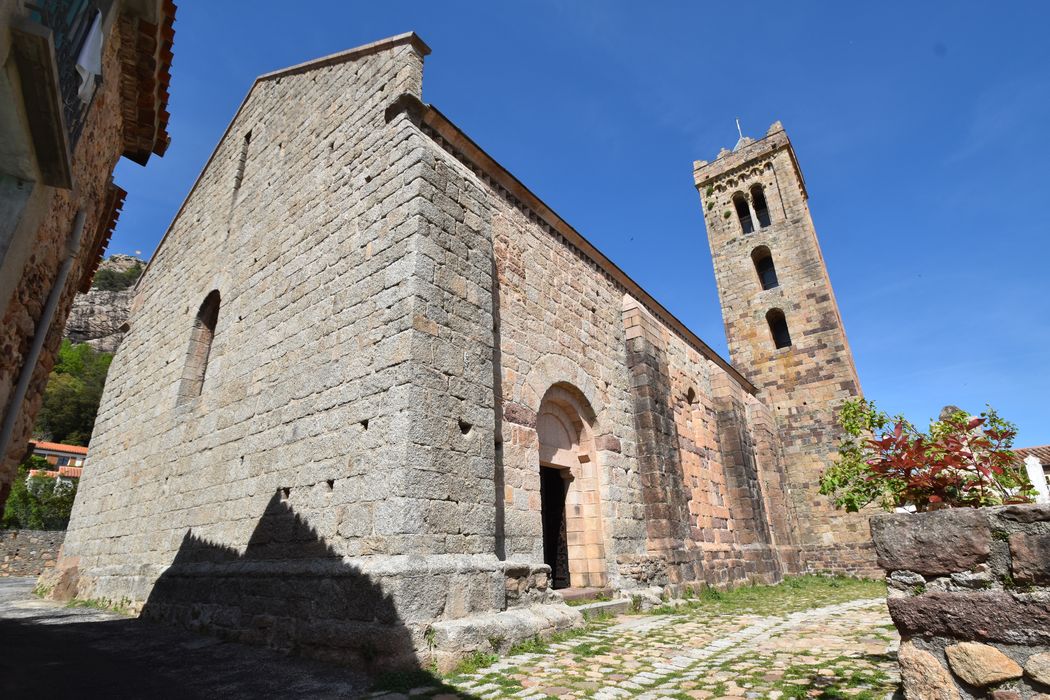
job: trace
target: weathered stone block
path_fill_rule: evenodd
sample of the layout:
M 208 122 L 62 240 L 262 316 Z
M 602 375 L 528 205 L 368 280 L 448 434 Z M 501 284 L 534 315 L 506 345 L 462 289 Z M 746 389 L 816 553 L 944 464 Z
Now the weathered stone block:
M 915 514 L 881 514 L 871 518 L 870 525 L 880 567 L 887 571 L 906 570 L 927 576 L 948 574 L 968 570 L 977 564 L 986 561 L 991 549 L 991 529 L 984 513 L 980 510 L 962 508 Z
M 1050 599 L 1031 595 L 1013 594 L 997 590 L 981 592 L 935 592 L 913 597 L 889 598 L 888 605 L 892 619 L 903 637 L 922 636 L 937 636 L 963 640 L 976 640 L 1031 645 L 1050 644 Z
M 944 648 L 952 671 L 970 685 L 981 688 L 1008 680 L 1019 678 L 1024 674 L 1022 668 L 1008 656 L 994 647 L 981 643 L 964 642 Z
M 1050 687 L 1050 652 L 1044 652 L 1031 655 L 1025 664 L 1024 669 L 1025 673 L 1037 682 Z
M 1024 504 L 1022 505 L 1013 505 L 1002 508 L 999 512 L 999 516 L 1005 519 L 1027 524 L 1038 522 L 1046 522 L 1050 521 L 1050 504 Z
M 961 697 L 950 674 L 930 652 L 919 649 L 910 642 L 903 642 L 898 652 L 898 656 L 902 677 L 908 700 L 957 700 Z
M 1009 543 L 1011 558 L 1011 570 L 1014 580 L 1019 583 L 1034 584 L 1045 584 L 1050 583 L 1050 533 L 1013 533 L 1009 539 Z

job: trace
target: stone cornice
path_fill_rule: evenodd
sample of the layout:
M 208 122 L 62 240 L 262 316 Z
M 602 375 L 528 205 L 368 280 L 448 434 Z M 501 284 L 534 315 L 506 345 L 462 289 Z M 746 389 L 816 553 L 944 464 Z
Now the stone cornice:
M 694 161 L 694 180 L 696 187 L 700 189 L 712 183 L 716 180 L 748 167 L 757 160 L 767 158 L 781 150 L 787 150 L 801 188 L 803 198 L 808 199 L 805 182 L 790 140 L 778 121 L 766 136 L 743 147 L 738 151 L 731 152 L 718 158 L 714 162 Z

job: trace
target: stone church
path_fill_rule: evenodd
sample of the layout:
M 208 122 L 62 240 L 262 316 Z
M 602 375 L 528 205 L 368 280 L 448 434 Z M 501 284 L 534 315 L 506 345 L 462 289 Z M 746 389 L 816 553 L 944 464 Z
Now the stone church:
M 578 623 L 579 614 L 563 604 L 559 589 L 607 589 L 623 594 L 752 581 L 774 582 L 790 572 L 874 572 L 866 518 L 835 511 L 816 488 L 819 475 L 836 453 L 835 407 L 861 389 L 809 212 L 805 183 L 789 139 L 778 122 L 759 140 L 742 139 L 711 162 L 696 161 L 693 174 L 710 241 L 732 363 L 715 352 L 421 96 L 425 43 L 411 32 L 258 77 L 172 223 L 137 288 L 128 332 L 114 360 L 60 564 L 49 581 L 57 595 L 130 600 L 145 615 L 231 638 L 324 657 L 384 666 L 438 661 Z

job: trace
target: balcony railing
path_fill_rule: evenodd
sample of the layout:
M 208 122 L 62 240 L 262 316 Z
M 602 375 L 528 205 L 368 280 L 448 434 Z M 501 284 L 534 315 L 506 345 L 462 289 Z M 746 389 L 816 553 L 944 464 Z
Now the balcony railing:
M 99 10 L 99 0 L 32 0 L 26 4 L 30 19 L 52 30 L 60 90 L 70 150 L 75 150 L 90 103 L 82 101 L 79 94 L 82 78 L 76 67 L 77 61 Z

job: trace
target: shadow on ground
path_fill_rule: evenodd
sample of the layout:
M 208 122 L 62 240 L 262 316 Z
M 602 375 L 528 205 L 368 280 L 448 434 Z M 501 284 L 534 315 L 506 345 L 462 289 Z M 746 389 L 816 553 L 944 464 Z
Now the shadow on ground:
M 421 686 L 431 686 L 434 693 L 448 690 L 439 679 L 419 668 L 409 629 L 400 621 L 392 600 L 376 581 L 346 563 L 289 505 L 290 490 L 280 488 L 268 504 L 243 552 L 187 534 L 172 564 L 158 580 L 143 609 L 142 620 L 84 608 L 70 608 L 32 596 L 33 579 L 0 579 L 0 698 L 59 697 L 155 698 L 362 697 L 377 678 L 378 687 L 404 691 Z
M 0 579 L 0 698 L 160 698 L 359 697 L 371 684 L 365 674 L 350 668 L 282 655 L 277 652 L 223 641 L 143 621 L 85 609 L 69 609 L 55 603 L 36 600 L 31 593 L 34 579 Z

